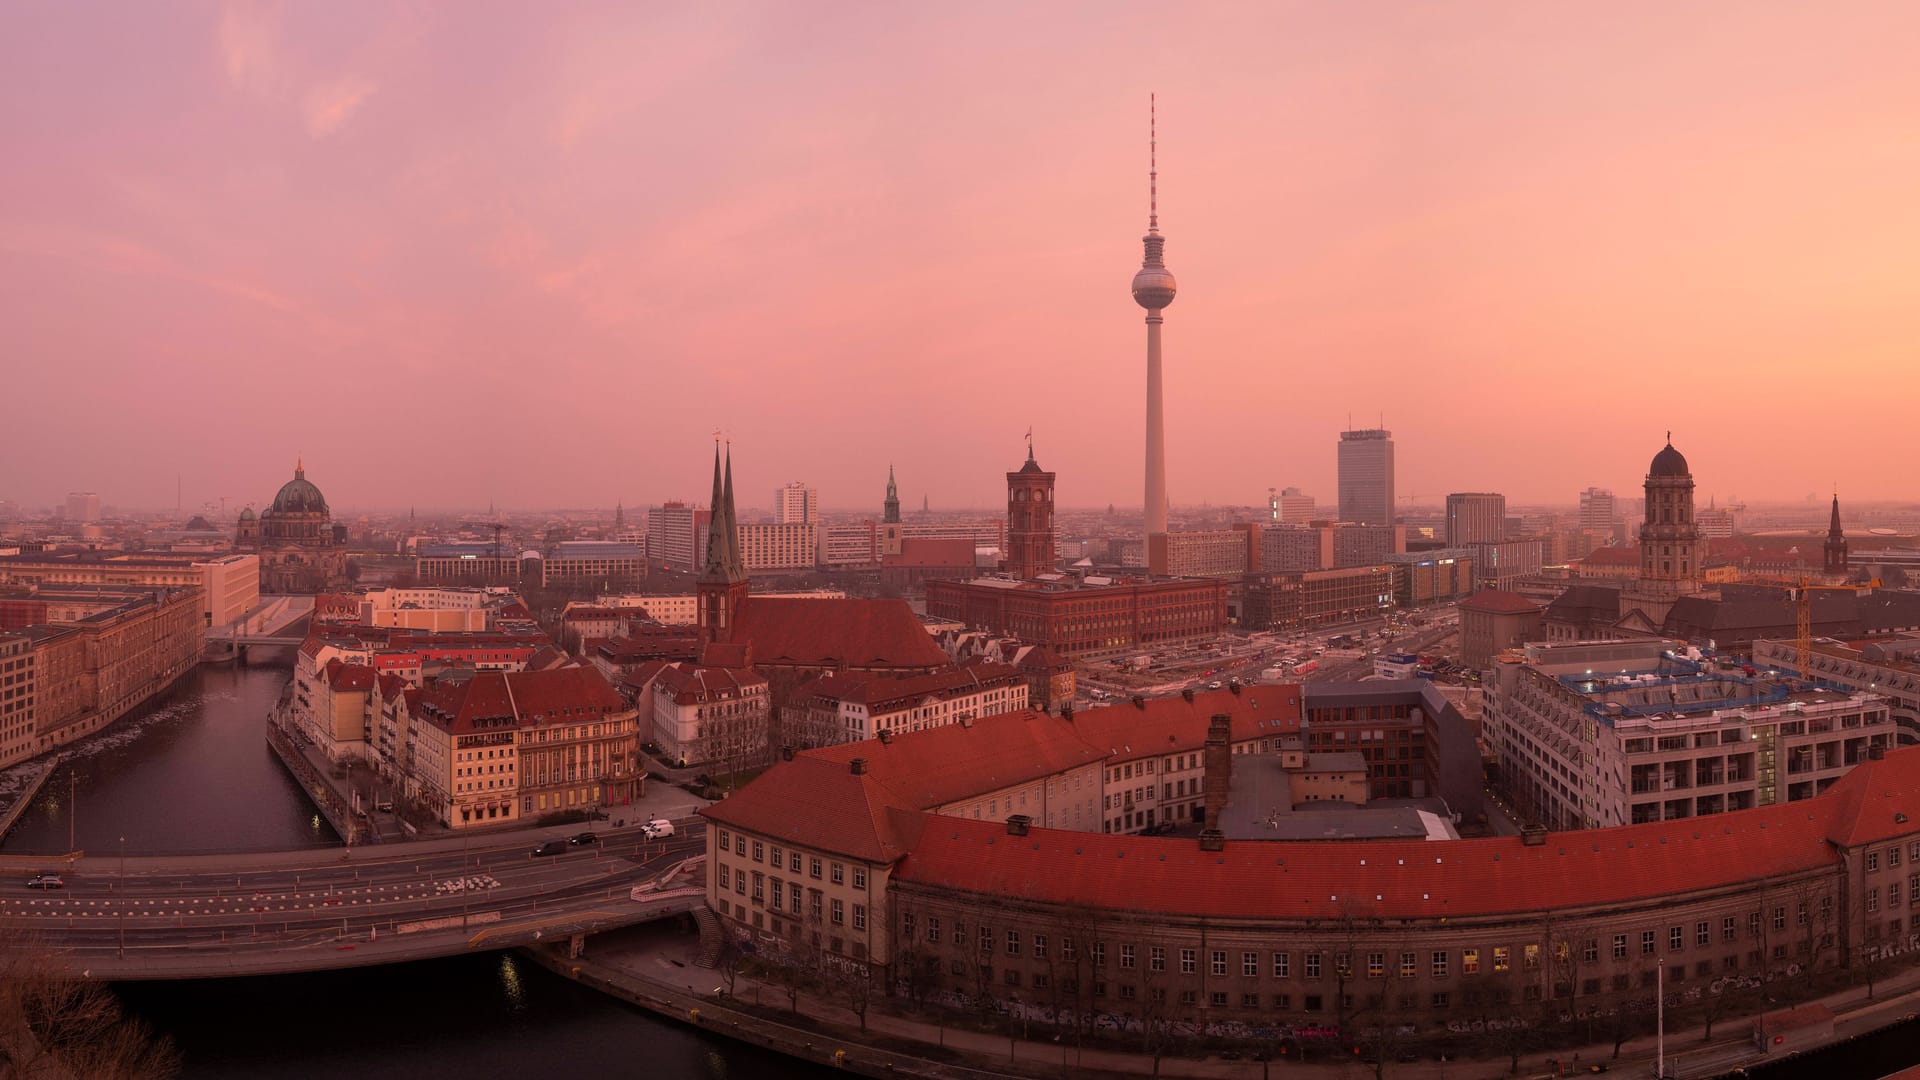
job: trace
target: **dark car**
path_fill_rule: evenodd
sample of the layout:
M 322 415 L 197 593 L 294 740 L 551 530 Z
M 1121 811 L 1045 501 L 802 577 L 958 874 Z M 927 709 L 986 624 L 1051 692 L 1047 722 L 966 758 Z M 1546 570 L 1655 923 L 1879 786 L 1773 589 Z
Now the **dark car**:
M 66 887 L 64 880 L 56 874 L 44 873 L 35 876 L 27 880 L 26 887 L 36 889 L 58 889 Z
M 535 856 L 546 856 L 564 854 L 569 848 L 569 842 L 555 839 L 544 842 L 534 849 L 532 853 Z
M 568 844 L 576 846 L 592 845 L 599 843 L 599 839 L 596 833 L 590 831 L 586 831 L 575 835 L 569 839 Z

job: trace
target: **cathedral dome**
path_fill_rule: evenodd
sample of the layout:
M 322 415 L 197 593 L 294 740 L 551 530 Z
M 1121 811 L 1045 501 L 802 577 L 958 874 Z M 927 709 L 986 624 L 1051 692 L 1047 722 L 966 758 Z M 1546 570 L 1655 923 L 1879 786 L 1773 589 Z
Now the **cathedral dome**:
M 251 506 L 243 508 L 239 515 L 239 520 L 243 522 L 255 520 L 256 516 Z
M 269 512 L 276 515 L 313 513 L 318 514 L 328 514 L 328 508 L 324 497 L 318 488 L 304 477 L 304 469 L 297 466 L 294 479 L 285 484 L 277 493 Z
M 1690 477 L 1690 471 L 1686 458 L 1669 443 L 1652 460 L 1648 472 L 1649 476 L 1658 477 Z

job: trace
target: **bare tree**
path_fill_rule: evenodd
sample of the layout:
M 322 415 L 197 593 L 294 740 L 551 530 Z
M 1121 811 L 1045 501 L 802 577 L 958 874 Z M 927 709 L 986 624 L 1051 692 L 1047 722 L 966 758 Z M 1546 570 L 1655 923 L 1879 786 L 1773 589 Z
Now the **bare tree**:
M 171 1043 L 154 1035 L 141 1021 L 128 1017 L 106 983 L 66 973 L 45 945 L 26 935 L 8 934 L 0 943 L 0 1077 L 85 1077 L 91 1080 L 143 1080 L 176 1076 L 181 1064 Z

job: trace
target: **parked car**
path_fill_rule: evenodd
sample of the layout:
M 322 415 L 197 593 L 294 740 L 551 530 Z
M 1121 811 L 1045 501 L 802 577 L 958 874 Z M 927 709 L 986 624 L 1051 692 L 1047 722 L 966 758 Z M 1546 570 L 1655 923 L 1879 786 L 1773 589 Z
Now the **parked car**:
M 65 884 L 64 880 L 56 874 L 46 873 L 34 876 L 26 881 L 27 888 L 42 889 L 57 889 L 64 888 Z
M 568 840 L 569 844 L 575 846 L 593 845 L 598 843 L 599 839 L 596 833 L 587 831 L 575 835 Z
M 569 849 L 569 842 L 555 839 L 544 842 L 535 848 L 532 853 L 535 857 L 563 854 Z
M 649 839 L 660 839 L 673 836 L 676 831 L 671 821 L 664 819 L 653 819 L 642 826 L 643 835 Z

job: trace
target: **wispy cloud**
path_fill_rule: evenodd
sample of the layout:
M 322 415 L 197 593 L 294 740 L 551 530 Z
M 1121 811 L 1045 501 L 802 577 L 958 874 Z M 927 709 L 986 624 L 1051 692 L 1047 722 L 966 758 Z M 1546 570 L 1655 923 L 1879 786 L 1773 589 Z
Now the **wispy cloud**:
M 273 96 L 283 78 L 278 44 L 278 19 L 271 10 L 251 0 L 229 0 L 222 9 L 218 30 L 218 39 L 228 78 L 234 86 L 265 96 Z
M 373 82 L 360 76 L 350 74 L 337 80 L 312 87 L 304 98 L 303 107 L 308 133 L 316 139 L 327 137 L 343 126 L 377 88 Z

